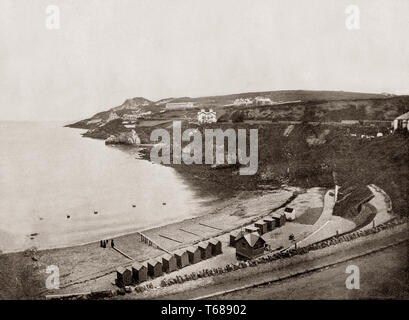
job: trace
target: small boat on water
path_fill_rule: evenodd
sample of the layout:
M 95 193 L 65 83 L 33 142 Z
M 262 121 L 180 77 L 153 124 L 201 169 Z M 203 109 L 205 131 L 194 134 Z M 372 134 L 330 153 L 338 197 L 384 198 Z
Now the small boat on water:
M 137 206 L 135 204 L 131 204 L 133 205 L 131 206 L 135 208 Z
M 95 209 L 94 214 L 98 214 L 98 210 L 97 212 Z
M 166 202 L 163 202 L 162 205 L 166 205 Z
M 67 219 L 71 218 L 70 217 L 70 215 L 67 215 Z

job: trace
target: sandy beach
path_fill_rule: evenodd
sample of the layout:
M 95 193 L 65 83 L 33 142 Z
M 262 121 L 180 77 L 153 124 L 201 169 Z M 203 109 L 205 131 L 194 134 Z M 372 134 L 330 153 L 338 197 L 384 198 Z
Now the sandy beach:
M 4 254 L 0 256 L 2 261 L 0 265 L 6 266 L 8 261 L 25 260 L 24 265 L 32 265 L 35 271 L 28 276 L 35 278 L 39 285 L 39 289 L 32 293 L 37 299 L 50 292 L 45 287 L 45 280 L 48 276 L 45 272 L 47 266 L 54 265 L 59 266 L 60 278 L 60 288 L 57 293 L 84 291 L 82 290 L 98 290 L 116 288 L 111 284 L 116 267 L 130 265 L 136 261 L 144 261 L 154 257 L 163 255 L 165 251 L 157 249 L 142 242 L 139 232 L 135 232 L 115 238 L 115 246 L 135 260 L 131 260 L 113 249 L 108 244 L 107 248 L 101 248 L 99 242 L 94 242 L 78 246 L 44 250 L 27 250 L 23 252 Z M 185 247 L 203 240 L 218 236 L 256 221 L 260 217 L 281 207 L 294 199 L 294 192 L 299 193 L 300 189 L 292 187 L 285 187 L 276 191 L 242 192 L 231 198 L 208 207 L 208 211 L 202 216 L 185 220 L 142 231 L 144 235 L 148 236 L 166 250 L 174 251 L 181 247 Z M 159 236 L 164 234 L 174 238 L 177 233 L 179 243 Z M 11 284 L 4 287 L 9 289 L 11 294 L 20 290 Z M 19 277 L 18 270 L 14 270 L 16 277 Z M 190 231 L 191 233 L 180 231 L 180 229 Z M 7 290 L 2 294 L 7 295 Z M 192 233 L 199 235 L 195 237 Z M 23 286 L 19 289 L 24 290 Z

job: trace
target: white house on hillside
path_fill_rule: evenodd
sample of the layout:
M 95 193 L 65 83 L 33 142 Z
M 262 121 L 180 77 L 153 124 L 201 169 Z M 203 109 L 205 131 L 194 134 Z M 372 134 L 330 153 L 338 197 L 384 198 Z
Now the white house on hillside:
M 405 130 L 409 131 L 409 112 L 407 112 L 405 113 L 393 120 L 392 125 L 393 130 L 394 132 L 397 130 Z
M 177 103 L 167 103 L 166 105 L 166 109 L 174 110 L 181 109 L 185 109 L 194 108 L 195 106 L 193 102 L 181 102 Z
M 240 106 L 244 105 L 248 106 L 246 105 L 250 105 L 254 102 L 251 99 L 247 98 L 238 98 L 234 100 L 233 105 Z
M 273 102 L 270 98 L 260 97 L 256 97 L 255 100 L 255 105 L 272 105 L 273 103 Z
M 205 109 L 201 109 L 198 113 L 198 120 L 199 124 L 209 123 L 213 123 L 217 122 L 216 112 L 211 109 L 207 112 L 206 113 Z

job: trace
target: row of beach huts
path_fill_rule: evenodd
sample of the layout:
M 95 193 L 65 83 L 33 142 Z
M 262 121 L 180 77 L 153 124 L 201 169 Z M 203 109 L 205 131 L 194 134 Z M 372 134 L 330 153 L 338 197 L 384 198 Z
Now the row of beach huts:
M 132 266 L 126 267 L 120 267 L 116 269 L 117 276 L 116 281 L 116 285 L 120 287 L 136 284 L 146 281 L 150 277 L 151 279 L 161 276 L 165 273 L 169 273 L 185 267 L 213 257 L 222 253 L 222 244 L 220 240 L 214 239 L 210 240 L 201 242 L 196 245 L 181 249 L 171 254 L 169 253 L 157 258 L 152 259 L 146 262 L 142 263 L 135 262 Z
M 275 213 L 270 216 L 265 217 L 256 222 L 252 225 L 245 227 L 244 230 L 237 230 L 230 233 L 229 243 L 231 247 L 235 247 L 237 239 L 241 234 L 246 233 L 251 233 L 256 232 L 260 235 L 262 235 L 284 225 L 287 219 L 285 214 L 280 215 Z
M 285 214 L 281 214 L 274 213 L 270 216 L 267 216 L 257 221 L 252 225 L 250 225 L 242 229 L 231 232 L 229 236 L 229 246 L 236 248 L 236 258 L 239 260 L 244 260 L 253 259 L 263 255 L 266 247 L 266 242 L 262 235 L 282 226 L 286 223 L 286 220 L 290 220 L 293 209 L 291 208 L 286 208 Z

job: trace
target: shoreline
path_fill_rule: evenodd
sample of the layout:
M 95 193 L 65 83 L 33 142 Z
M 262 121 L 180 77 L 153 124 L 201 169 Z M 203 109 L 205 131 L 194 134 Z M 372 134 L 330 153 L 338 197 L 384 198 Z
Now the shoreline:
M 40 250 L 34 253 L 35 259 L 44 267 L 50 265 L 57 265 L 60 270 L 60 292 L 66 288 L 68 292 L 81 289 L 85 286 L 97 290 L 109 288 L 115 288 L 111 283 L 112 274 L 118 266 L 130 266 L 134 261 L 141 262 L 166 254 L 162 250 L 149 246 L 141 241 L 139 232 L 134 232 L 114 239 L 116 247 L 133 259 L 132 261 L 111 248 L 100 248 L 98 241 L 86 245 L 55 249 Z M 218 219 L 229 221 L 224 225 L 236 228 L 249 223 L 261 215 L 265 212 L 269 212 L 272 208 L 282 206 L 293 194 L 294 188 L 288 186 L 288 190 L 284 190 L 280 192 L 267 192 L 261 195 L 253 192 L 244 192 L 241 198 L 233 198 L 225 201 L 222 210 L 218 204 L 211 209 L 204 215 L 181 220 L 177 222 L 164 224 L 163 226 L 144 230 L 144 235 L 157 239 L 159 234 L 176 232 L 180 234 L 180 229 L 192 228 L 192 226 L 198 226 L 199 222 L 211 224 Z M 184 243 L 179 246 L 161 244 L 166 250 L 174 251 L 180 247 L 190 246 L 194 241 L 187 236 Z M 228 234 L 227 230 L 221 231 L 209 229 L 204 236 L 210 238 L 221 232 Z M 237 215 L 237 211 L 242 211 L 247 204 L 252 207 L 257 204 L 257 207 L 243 215 Z M 44 293 L 48 291 L 43 287 Z

